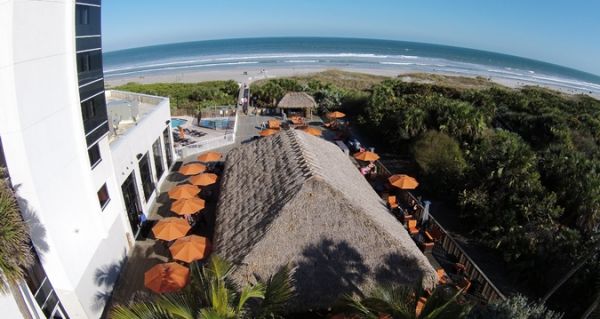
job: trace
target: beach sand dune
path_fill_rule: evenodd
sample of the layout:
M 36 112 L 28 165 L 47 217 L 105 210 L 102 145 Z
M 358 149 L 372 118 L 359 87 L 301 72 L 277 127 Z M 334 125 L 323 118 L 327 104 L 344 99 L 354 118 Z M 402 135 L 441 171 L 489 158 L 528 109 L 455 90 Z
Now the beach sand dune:
M 294 68 L 284 67 L 274 67 L 269 69 L 249 68 L 238 67 L 213 70 L 204 70 L 180 72 L 175 71 L 171 72 L 166 71 L 158 73 L 139 75 L 135 76 L 129 75 L 110 77 L 105 78 L 105 83 L 108 89 L 131 82 L 135 82 L 144 84 L 157 83 L 190 83 L 220 80 L 233 80 L 240 83 L 251 83 L 257 80 L 304 75 L 320 72 L 333 69 L 322 66 L 307 67 Z M 586 94 L 600 99 L 600 92 L 593 92 L 544 83 L 539 83 L 531 81 L 515 80 L 503 77 L 496 77 L 486 74 L 485 77 L 492 81 L 505 86 L 513 88 L 517 88 L 525 86 L 537 85 L 559 91 L 566 94 Z M 375 68 L 349 66 L 347 67 L 336 67 L 335 70 L 368 74 L 392 77 L 414 73 L 424 73 L 420 70 Z M 454 76 L 475 77 L 474 75 L 442 72 L 436 72 L 435 74 Z

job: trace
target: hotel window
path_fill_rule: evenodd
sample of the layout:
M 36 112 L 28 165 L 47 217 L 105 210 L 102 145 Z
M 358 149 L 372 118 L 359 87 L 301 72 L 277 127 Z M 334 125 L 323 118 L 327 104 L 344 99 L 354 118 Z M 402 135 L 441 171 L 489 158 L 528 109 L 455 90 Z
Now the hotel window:
M 170 167 L 172 163 L 171 145 L 171 141 L 169 131 L 169 127 L 163 131 L 163 137 L 165 148 L 166 157 L 167 163 L 167 167 Z
M 109 194 L 108 193 L 106 184 L 104 184 L 97 193 L 99 202 L 102 209 L 103 210 L 107 205 L 110 200 Z
M 81 5 L 77 5 L 76 8 L 76 24 L 81 25 L 85 25 L 89 24 L 89 20 L 90 16 L 89 11 L 89 7 L 87 6 Z
M 99 148 L 98 143 L 97 143 L 92 146 L 88 148 L 88 154 L 90 162 L 91 167 L 94 168 L 100 161 L 101 163 L 101 156 Z
M 66 314 L 64 309 L 49 280 L 36 253 L 34 253 L 34 258 L 33 263 L 30 268 L 27 269 L 25 278 L 28 287 L 37 303 L 46 317 L 49 318 L 65 319 L 69 318 Z
M 78 72 L 81 73 L 89 71 L 91 68 L 91 56 L 88 51 L 83 53 L 79 53 L 78 56 Z
M 163 164 L 163 160 L 161 144 L 160 137 L 153 143 L 152 149 L 153 148 L 154 161 L 156 174 L 158 181 L 160 179 L 164 171 Z
M 144 193 L 144 195 L 146 202 L 149 200 L 151 195 L 154 190 L 154 185 L 153 181 L 148 153 L 147 153 L 139 160 L 139 166 L 140 174 L 142 182 L 142 186 Z
M 96 117 L 96 109 L 94 100 L 93 98 L 81 103 L 83 120 L 87 121 Z

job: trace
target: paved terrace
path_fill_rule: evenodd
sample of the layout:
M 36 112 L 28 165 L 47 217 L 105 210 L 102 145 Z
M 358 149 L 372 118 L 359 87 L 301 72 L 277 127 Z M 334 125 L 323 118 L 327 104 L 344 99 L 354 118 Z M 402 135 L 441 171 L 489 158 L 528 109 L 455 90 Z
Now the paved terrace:
M 125 304 L 138 297 L 143 297 L 151 295 L 150 291 L 145 289 L 143 280 L 144 272 L 156 264 L 171 261 L 170 254 L 166 245 L 163 241 L 152 239 L 150 228 L 155 222 L 163 218 L 176 216 L 168 210 L 171 202 L 167 193 L 172 187 L 186 182 L 187 178 L 176 172 L 181 165 L 196 161 L 197 154 L 183 159 L 177 162 L 169 173 L 165 181 L 158 190 L 159 195 L 151 210 L 148 220 L 148 226 L 143 229 L 121 273 L 113 293 L 112 299 L 106 309 L 115 304 Z M 247 116 L 239 112 L 236 136 L 233 144 L 212 150 L 225 155 L 232 149 L 255 138 L 261 129 L 261 123 L 266 122 L 271 119 L 281 119 L 280 117 L 274 116 L 253 115 L 251 111 Z M 200 222 L 191 230 L 195 234 L 212 238 L 216 206 L 218 195 L 218 183 L 207 187 L 202 187 L 201 197 L 206 200 L 206 207 L 200 213 Z M 322 121 L 317 116 L 307 121 L 313 125 L 321 125 Z M 194 127 L 194 129 L 200 130 L 202 128 Z M 329 134 L 331 132 L 323 132 Z

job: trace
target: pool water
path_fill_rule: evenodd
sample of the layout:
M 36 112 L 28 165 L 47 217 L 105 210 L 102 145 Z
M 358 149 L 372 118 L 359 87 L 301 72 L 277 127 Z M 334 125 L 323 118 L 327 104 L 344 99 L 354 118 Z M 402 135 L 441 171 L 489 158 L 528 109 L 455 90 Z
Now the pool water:
M 176 118 L 172 118 L 171 121 L 171 126 L 172 128 L 176 128 L 186 123 L 187 121 L 187 120 Z
M 228 119 L 206 119 L 200 121 L 200 126 L 213 129 L 227 129 L 229 126 L 230 120 Z

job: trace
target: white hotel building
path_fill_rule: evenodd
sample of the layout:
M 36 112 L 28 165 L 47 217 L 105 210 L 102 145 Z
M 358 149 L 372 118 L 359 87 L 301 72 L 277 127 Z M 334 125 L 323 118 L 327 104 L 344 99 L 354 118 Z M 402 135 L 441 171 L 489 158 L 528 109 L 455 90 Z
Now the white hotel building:
M 30 227 L 33 247 L 37 256 L 35 265 L 28 270 L 27 279 L 10 294 L 0 295 L 0 318 L 97 318 L 101 316 L 122 264 L 134 244 L 141 214 L 147 214 L 155 200 L 157 187 L 165 178 L 174 160 L 170 123 L 169 99 L 164 98 L 104 90 L 99 0 L 0 0 L 0 165 L 6 166 L 11 183 L 17 192 L 23 216 Z

